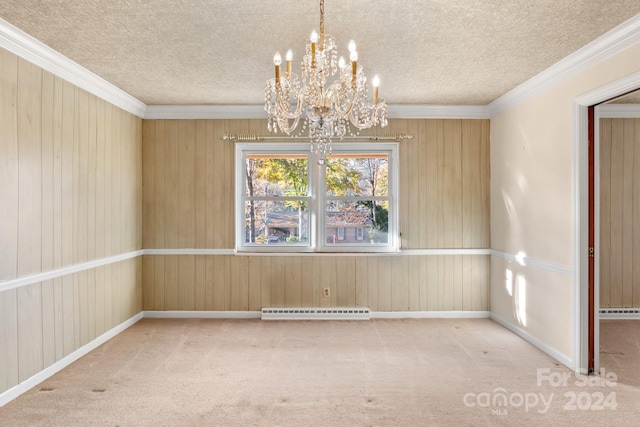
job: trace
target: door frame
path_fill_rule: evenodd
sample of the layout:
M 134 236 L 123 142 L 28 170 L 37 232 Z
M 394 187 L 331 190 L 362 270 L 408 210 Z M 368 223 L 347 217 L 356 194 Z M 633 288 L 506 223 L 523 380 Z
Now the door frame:
M 572 136 L 573 154 L 572 158 L 573 190 L 572 215 L 574 220 L 573 233 L 573 259 L 574 271 L 572 284 L 574 292 L 573 332 L 574 340 L 573 368 L 576 372 L 589 373 L 590 359 L 593 372 L 599 372 L 599 283 L 598 277 L 599 267 L 599 193 L 598 189 L 599 181 L 599 108 L 594 109 L 593 119 L 595 188 L 592 195 L 595 244 L 594 260 L 592 273 L 594 278 L 591 289 L 589 283 L 589 150 L 589 108 L 611 99 L 640 88 L 640 72 L 636 72 L 574 98 L 572 108 Z M 591 291 L 593 296 L 593 306 L 590 310 L 589 297 Z M 590 355 L 589 346 L 591 338 L 593 351 Z

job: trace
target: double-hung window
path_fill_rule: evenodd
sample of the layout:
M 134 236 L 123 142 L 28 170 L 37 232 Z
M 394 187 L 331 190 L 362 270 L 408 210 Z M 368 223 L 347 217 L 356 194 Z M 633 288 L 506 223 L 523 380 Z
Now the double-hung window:
M 236 245 L 239 252 L 397 252 L 397 223 L 398 219 L 397 188 L 397 143 L 368 144 L 356 143 L 334 143 L 332 151 L 321 165 L 306 143 L 237 143 L 236 149 Z

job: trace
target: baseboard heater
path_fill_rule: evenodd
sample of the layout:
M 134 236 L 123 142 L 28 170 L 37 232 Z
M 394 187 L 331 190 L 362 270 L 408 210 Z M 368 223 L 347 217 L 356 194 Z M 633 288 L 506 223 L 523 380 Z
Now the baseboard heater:
M 299 308 L 292 308 L 266 307 L 261 309 L 261 316 L 262 320 L 370 320 L 371 315 L 369 307 L 325 307 L 319 308 L 315 307 Z
M 603 319 L 640 319 L 640 308 L 602 308 L 599 310 L 600 318 Z

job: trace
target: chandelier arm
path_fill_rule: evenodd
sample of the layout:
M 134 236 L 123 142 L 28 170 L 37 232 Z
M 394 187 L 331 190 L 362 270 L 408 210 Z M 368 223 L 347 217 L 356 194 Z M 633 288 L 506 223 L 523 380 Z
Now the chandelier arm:
M 280 130 L 284 132 L 288 135 L 289 135 L 298 127 L 300 116 L 296 117 L 291 125 L 289 124 L 289 120 L 285 120 L 283 117 L 277 119 L 277 123 Z
M 303 102 L 303 96 L 295 96 L 296 102 L 296 108 L 292 111 L 290 110 L 289 106 L 284 100 L 285 97 L 281 96 L 276 96 L 277 109 L 278 113 L 282 113 L 286 117 L 289 119 L 294 119 L 300 116 L 301 114 Z
M 338 106 L 342 105 L 339 94 L 335 94 L 336 100 L 335 105 L 335 109 L 339 116 L 345 117 L 351 114 L 351 113 L 353 109 L 353 102 L 355 97 L 355 93 L 353 93 L 351 97 L 352 98 L 348 100 L 347 107 L 345 110 L 341 110 Z
M 378 108 L 374 105 L 372 108 L 371 113 L 367 119 L 363 124 L 358 124 L 355 119 L 354 115 L 352 114 L 349 115 L 350 122 L 351 122 L 353 126 L 360 130 L 368 129 L 368 128 L 372 127 L 375 122 L 375 118 L 377 114 Z

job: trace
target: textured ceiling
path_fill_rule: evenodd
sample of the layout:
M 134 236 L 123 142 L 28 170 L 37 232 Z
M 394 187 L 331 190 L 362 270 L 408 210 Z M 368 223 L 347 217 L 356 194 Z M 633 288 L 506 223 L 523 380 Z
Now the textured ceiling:
M 147 104 L 262 104 L 264 83 L 273 73 L 272 56 L 277 49 L 284 54 L 289 47 L 293 49 L 297 66 L 311 29 L 318 28 L 319 9 L 317 0 L 66 0 L 3 0 L 0 4 L 0 17 L 26 32 Z M 344 53 L 350 38 L 357 42 L 360 61 L 367 75 L 379 74 L 381 80 L 380 95 L 392 104 L 487 104 L 611 29 L 640 12 L 639 0 L 325 0 L 325 31 L 337 38 L 339 53 Z

